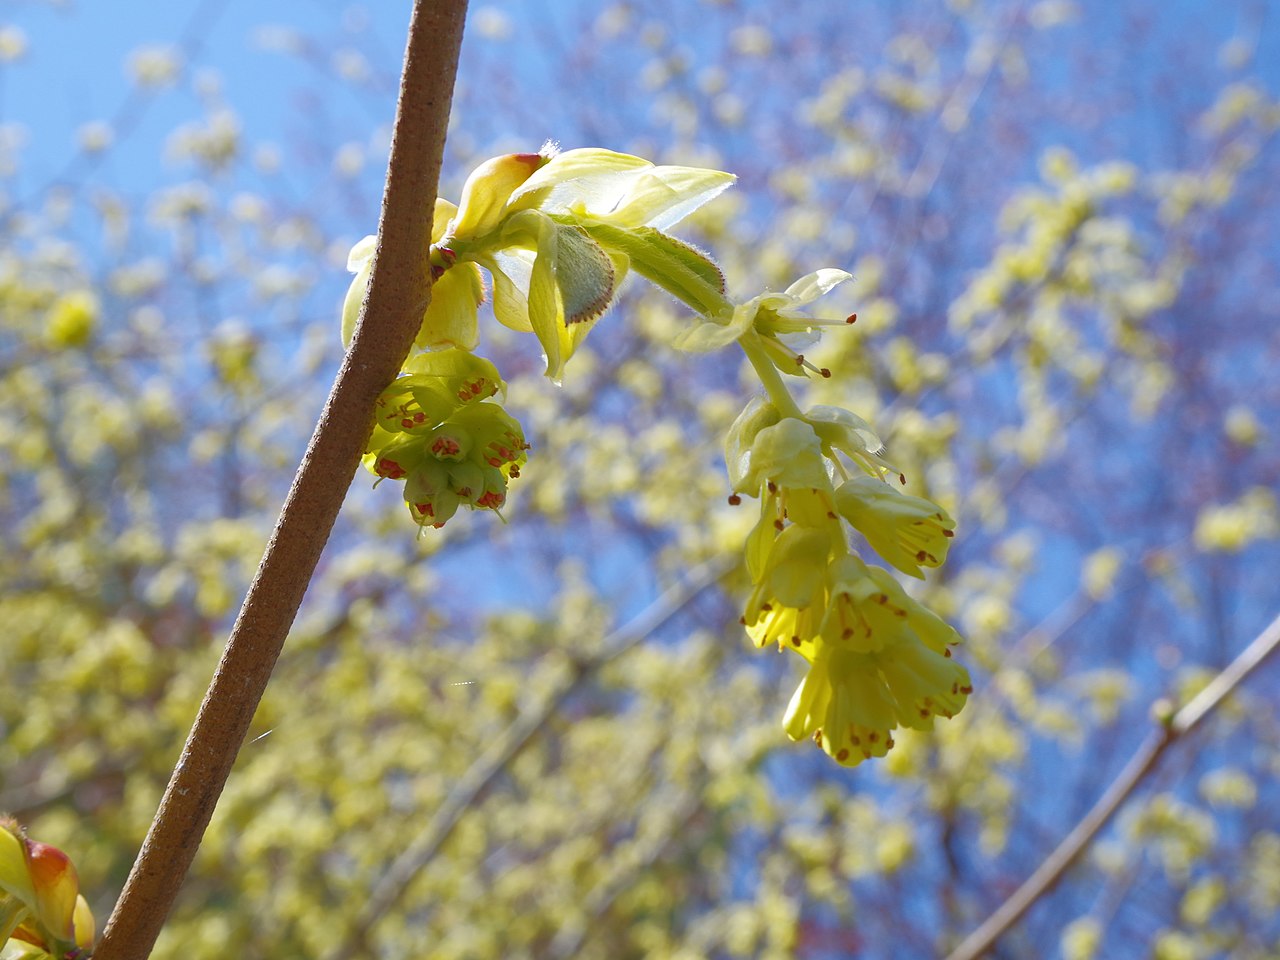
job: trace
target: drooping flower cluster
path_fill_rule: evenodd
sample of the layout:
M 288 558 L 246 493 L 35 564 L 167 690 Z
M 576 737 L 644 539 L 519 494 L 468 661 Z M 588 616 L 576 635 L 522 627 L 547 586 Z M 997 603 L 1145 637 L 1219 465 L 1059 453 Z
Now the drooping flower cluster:
M 715 170 L 655 165 L 639 158 L 594 148 L 566 151 L 545 147 L 540 153 L 503 155 L 484 162 L 466 181 L 459 206 L 437 199 L 429 258 L 436 284 L 416 342 L 421 350 L 383 395 L 365 463 L 378 477 L 405 480 L 405 500 L 419 525 L 442 525 L 461 506 L 497 509 L 505 502 L 507 482 L 524 464 L 526 446 L 518 424 L 500 407 L 501 380 L 492 364 L 469 353 L 478 342 L 477 310 L 484 297 L 482 269 L 493 279 L 493 311 L 501 324 L 536 336 L 544 351 L 547 375 L 559 382 L 567 363 L 632 269 L 692 308 L 698 320 L 676 338 L 676 347 L 697 352 L 739 345 L 760 378 L 766 395 L 750 402 L 729 431 L 725 452 L 736 503 L 744 495 L 760 498 L 761 517 L 746 543 L 746 564 L 754 586 L 742 621 L 754 642 L 795 650 L 810 666 L 784 718 L 791 737 L 812 736 L 835 760 L 850 766 L 889 750 L 896 727 L 924 728 L 961 710 L 971 689 L 966 671 L 949 657 L 957 632 L 913 599 L 887 570 L 864 563 L 847 546 L 850 527 L 898 571 L 916 577 L 944 562 L 955 524 L 936 503 L 900 492 L 885 478 L 900 476 L 882 458 L 883 445 L 867 423 L 848 410 L 824 405 L 802 412 L 780 376 L 833 375 L 804 358 L 824 326 L 844 326 L 855 318 L 813 318 L 806 308 L 850 276 L 839 269 L 818 270 L 779 292 L 768 291 L 739 304 L 726 298 L 723 275 L 710 257 L 664 231 L 732 184 L 732 175 Z M 343 337 L 351 338 L 374 261 L 373 237 L 354 247 L 348 264 L 355 273 L 343 311 Z
M 14 820 L 0 817 L 0 948 L 9 947 L 5 955 L 40 960 L 69 960 L 86 955 L 94 939 L 94 919 L 86 901 L 80 894 L 77 874 L 69 858 L 61 851 L 49 845 L 30 840 Z
M 864 421 L 841 408 L 816 407 L 799 416 L 784 416 L 771 400 L 757 399 L 748 405 L 730 430 L 725 454 L 735 494 L 759 497 L 762 514 L 746 545 L 746 563 L 754 586 L 742 621 L 756 645 L 795 650 L 810 666 L 788 708 L 783 725 L 793 739 L 810 736 L 836 761 L 851 766 L 889 751 L 894 728 L 931 729 L 935 716 L 951 717 L 962 708 L 971 689 L 967 671 L 950 657 L 950 648 L 961 640 L 951 627 L 912 598 L 887 570 L 869 565 L 849 551 L 843 520 L 862 533 L 873 548 L 900 571 L 922 578 L 922 567 L 936 567 L 944 561 L 955 524 L 937 504 L 898 492 L 885 478 L 895 472 L 878 456 L 882 444 Z M 858 472 L 850 477 L 840 454 Z

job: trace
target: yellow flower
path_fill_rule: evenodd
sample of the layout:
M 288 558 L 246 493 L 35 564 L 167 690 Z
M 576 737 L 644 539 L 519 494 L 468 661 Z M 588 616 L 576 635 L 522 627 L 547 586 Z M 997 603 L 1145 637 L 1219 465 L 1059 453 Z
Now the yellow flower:
M 956 524 L 943 509 L 927 499 L 903 494 L 882 480 L 874 477 L 862 476 L 845 481 L 835 492 L 835 501 L 838 512 L 863 535 L 880 556 L 905 573 L 923 579 L 922 566 L 936 567 L 945 561 Z
M 950 658 L 949 647 L 959 642 L 959 635 L 942 620 L 908 596 L 888 572 L 846 554 L 829 567 L 827 597 L 816 631 L 792 646 L 811 662 L 810 670 L 791 700 L 783 723 L 788 734 L 793 740 L 812 734 L 823 749 L 841 764 L 855 765 L 873 756 L 883 756 L 893 746 L 892 731 L 899 726 L 930 730 L 937 714 L 948 718 L 961 711 L 971 690 L 968 672 Z M 814 632 L 812 616 L 803 625 Z
M 677 336 L 675 346 L 699 353 L 726 347 L 752 329 L 761 335 L 764 345 L 775 365 L 785 373 L 802 374 L 805 368 L 800 350 L 808 348 L 818 341 L 818 327 L 851 323 L 851 317 L 821 318 L 808 316 L 807 306 L 852 276 L 844 271 L 828 268 L 806 275 L 781 292 L 766 292 L 734 307 L 731 316 L 711 316 Z

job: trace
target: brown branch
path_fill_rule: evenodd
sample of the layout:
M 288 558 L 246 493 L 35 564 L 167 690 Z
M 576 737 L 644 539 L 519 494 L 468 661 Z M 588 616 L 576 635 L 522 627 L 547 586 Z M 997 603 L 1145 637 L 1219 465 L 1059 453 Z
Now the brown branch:
M 378 248 L 361 322 L 331 391 L 197 717 L 145 841 L 93 957 L 97 960 L 144 960 L 148 957 L 194 856 L 309 583 L 368 438 L 376 398 L 397 373 L 413 341 L 431 288 L 426 256 L 466 8 L 466 0 L 416 0 L 411 18 L 379 230 Z
M 946 960 L 976 960 L 992 948 L 996 941 L 1021 919 L 1028 909 L 1052 888 L 1154 767 L 1169 747 L 1187 735 L 1280 646 L 1280 617 L 1276 617 L 1250 644 L 1246 649 L 1195 697 L 1152 732 L 1094 806 L 1022 886 L 948 956 Z

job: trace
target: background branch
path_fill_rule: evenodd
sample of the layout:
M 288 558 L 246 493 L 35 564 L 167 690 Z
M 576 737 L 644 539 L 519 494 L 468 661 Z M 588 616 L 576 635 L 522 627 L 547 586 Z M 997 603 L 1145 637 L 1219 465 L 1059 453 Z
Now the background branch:
M 520 717 L 466 772 L 433 817 L 382 876 L 365 901 L 364 909 L 353 923 L 343 943 L 331 954 L 329 960 L 339 960 L 368 954 L 367 937 L 373 925 L 398 903 L 411 880 L 428 865 L 459 823 L 463 814 L 542 728 L 564 701 L 595 673 L 649 637 L 707 589 L 734 570 L 739 564 L 737 557 L 707 563 L 690 573 L 686 580 L 668 590 L 631 621 L 604 639 L 600 654 L 577 665 L 571 680 L 546 697 L 539 707 Z
M 1222 671 L 1195 697 L 1152 732 L 1094 806 L 1024 884 L 950 954 L 946 960 L 975 960 L 991 949 L 997 939 L 1017 923 L 1031 906 L 1051 889 L 1153 768 L 1168 748 L 1191 732 L 1280 645 L 1280 619 L 1278 615 L 1232 663 Z

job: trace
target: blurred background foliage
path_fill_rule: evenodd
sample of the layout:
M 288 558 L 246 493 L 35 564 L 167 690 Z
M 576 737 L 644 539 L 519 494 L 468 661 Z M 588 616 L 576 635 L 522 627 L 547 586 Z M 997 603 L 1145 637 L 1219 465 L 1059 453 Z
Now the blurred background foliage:
M 536 344 L 490 323 L 481 350 L 498 361 L 533 449 L 501 523 L 486 512 L 417 537 L 397 493 L 360 474 L 157 957 L 932 957 L 944 952 L 1008 896 L 1097 797 L 1150 729 L 1153 701 L 1190 697 L 1280 609 L 1277 486 L 1280 23 L 1262 0 L 1167 4 L 1149 0 L 921 0 L 913 2 L 639 0 L 612 4 L 473 4 L 442 188 L 452 199 L 476 161 L 552 139 L 735 171 L 741 181 L 680 231 L 718 256 L 739 298 L 829 265 L 854 272 L 842 304 L 860 318 L 813 357 L 839 374 L 811 385 L 810 400 L 848 405 L 876 425 L 914 492 L 937 499 L 960 521 L 953 557 L 918 593 L 962 630 L 977 691 L 962 715 L 927 736 L 905 732 L 887 760 L 844 771 L 779 726 L 798 665 L 751 649 L 736 621 L 743 584 L 729 568 L 754 511 L 729 506 L 718 439 L 747 397 L 737 358 L 678 355 L 667 344 L 688 319 L 665 297 L 634 286 L 573 360 L 563 389 L 542 380 Z M 338 323 L 347 248 L 376 225 L 406 12 L 400 5 L 286 4 L 278 10 L 204 0 L 171 35 L 137 34 L 121 65 L 131 87 L 82 126 L 64 165 L 38 159 L 42 101 L 6 99 L 0 145 L 0 807 L 73 856 L 96 913 L 104 921 L 145 831 L 340 358 Z M 1273 957 L 1280 953 L 1280 725 L 1271 666 L 1165 761 L 1063 883 L 998 947 L 1000 957 Z M 11 91 L 43 56 L 74 57 L 57 39 L 90 11 L 12 2 L 0 7 L 0 78 Z M 269 56 L 273 81 L 246 98 L 242 73 Z M 238 57 L 205 46 L 233 18 Z M 258 97 L 291 118 L 273 127 L 255 120 Z

